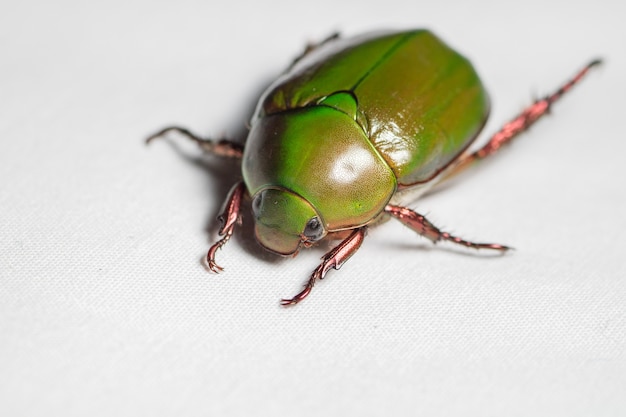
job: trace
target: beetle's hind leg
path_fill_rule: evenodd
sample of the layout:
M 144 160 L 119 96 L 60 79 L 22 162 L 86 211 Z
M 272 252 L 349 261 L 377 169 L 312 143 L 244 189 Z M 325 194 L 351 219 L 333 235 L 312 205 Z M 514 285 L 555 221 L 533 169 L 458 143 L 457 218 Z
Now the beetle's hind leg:
M 306 284 L 304 289 L 292 298 L 281 300 L 281 305 L 285 306 L 294 305 L 298 303 L 308 296 L 312 289 L 318 279 L 323 279 L 328 271 L 332 268 L 337 270 L 360 248 L 365 236 L 367 227 L 365 226 L 355 230 L 345 239 L 339 244 L 323 256 L 321 264 L 315 269 Z
M 323 45 L 337 39 L 341 36 L 338 32 L 334 32 L 329 36 L 321 41 L 322 42 L 314 43 L 309 42 L 305 47 L 303 52 L 298 56 L 294 59 L 289 68 L 290 69 L 301 60 L 306 56 Z
M 479 243 L 468 241 L 458 237 L 454 236 L 447 232 L 443 232 L 422 215 L 410 209 L 401 206 L 387 205 L 384 211 L 396 218 L 405 225 L 419 234 L 435 243 L 444 240 L 468 247 L 478 249 L 490 249 L 504 252 L 512 248 L 504 245 L 491 243 Z
M 224 139 L 216 141 L 200 137 L 185 128 L 177 126 L 169 126 L 157 132 L 146 139 L 146 143 L 148 144 L 155 139 L 162 137 L 169 133 L 174 132 L 186 137 L 198 144 L 203 151 L 220 156 L 240 159 L 243 154 L 243 145 Z
M 602 60 L 596 59 L 591 62 L 584 67 L 565 83 L 554 92 L 524 109 L 520 114 L 506 124 L 490 138 L 486 145 L 476 151 L 461 158 L 448 172 L 443 179 L 448 178 L 457 174 L 477 161 L 495 153 L 504 145 L 528 129 L 543 116 L 549 113 L 551 106 L 557 101 L 584 77 L 591 68 L 600 64 Z

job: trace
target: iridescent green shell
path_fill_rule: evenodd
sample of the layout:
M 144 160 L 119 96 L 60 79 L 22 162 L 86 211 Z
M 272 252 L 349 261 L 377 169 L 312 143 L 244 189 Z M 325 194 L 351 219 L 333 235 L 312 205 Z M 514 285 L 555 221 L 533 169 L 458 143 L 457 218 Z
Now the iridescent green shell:
M 252 121 L 243 161 L 243 176 L 249 191 L 253 196 L 264 189 L 279 188 L 289 190 L 310 203 L 329 232 L 358 227 L 374 220 L 398 191 L 428 183 L 453 162 L 471 143 L 486 121 L 489 109 L 488 97 L 471 63 L 425 29 L 399 33 L 368 35 L 350 39 L 328 41 L 298 60 L 266 90 L 259 103 Z

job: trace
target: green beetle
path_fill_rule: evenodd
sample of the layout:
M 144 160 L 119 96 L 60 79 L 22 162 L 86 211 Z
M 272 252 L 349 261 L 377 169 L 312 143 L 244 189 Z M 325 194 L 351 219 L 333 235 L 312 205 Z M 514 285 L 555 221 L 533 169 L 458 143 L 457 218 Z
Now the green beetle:
M 341 39 L 335 34 L 318 45 L 311 46 L 263 93 L 252 119 L 245 147 L 227 140 L 215 141 L 201 138 L 181 127 L 168 127 L 149 137 L 148 141 L 172 131 L 177 131 L 195 141 L 207 152 L 241 159 L 243 180 L 233 187 L 218 218 L 222 223 L 219 240 L 207 253 L 207 266 L 216 273 L 223 269 L 215 262 L 215 252 L 228 241 L 240 219 L 240 210 L 244 196 L 251 196 L 256 238 L 265 249 L 281 255 L 291 255 L 322 240 L 342 240 L 339 244 L 326 253 L 301 292 L 292 298 L 282 300 L 283 305 L 296 304 L 309 294 L 314 284 L 332 268 L 337 269 L 360 247 L 368 226 L 390 217 L 396 218 L 418 233 L 434 242 L 445 240 L 470 247 L 506 251 L 508 247 L 498 244 L 470 242 L 441 231 L 420 214 L 404 206 L 441 181 L 463 170 L 477 160 L 489 155 L 535 122 L 599 60 L 591 62 L 554 93 L 534 103 L 507 124 L 476 152 L 466 152 L 487 121 L 489 110 L 488 95 L 470 62 L 426 29 L 383 34 L 370 34 L 350 39 Z

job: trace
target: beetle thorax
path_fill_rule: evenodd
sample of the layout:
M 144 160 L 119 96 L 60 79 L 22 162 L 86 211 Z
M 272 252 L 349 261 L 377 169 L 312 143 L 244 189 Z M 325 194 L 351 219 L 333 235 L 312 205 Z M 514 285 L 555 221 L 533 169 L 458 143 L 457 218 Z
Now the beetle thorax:
M 314 214 L 318 216 L 325 230 L 329 232 L 358 227 L 371 221 L 380 213 L 395 191 L 395 175 L 371 144 L 361 126 L 345 113 L 327 106 L 312 106 L 301 109 L 283 112 L 259 118 L 254 122 L 246 144 L 242 168 L 245 182 L 251 195 L 255 196 L 267 189 L 279 189 L 299 197 L 310 206 Z M 285 218 L 293 214 L 285 212 Z

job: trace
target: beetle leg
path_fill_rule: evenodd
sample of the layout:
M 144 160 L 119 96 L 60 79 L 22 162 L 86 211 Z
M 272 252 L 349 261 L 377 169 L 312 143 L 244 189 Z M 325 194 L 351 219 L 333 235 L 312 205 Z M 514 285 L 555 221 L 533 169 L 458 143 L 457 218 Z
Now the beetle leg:
M 472 248 L 479 249 L 490 249 L 504 251 L 511 249 L 510 247 L 499 244 L 487 243 L 479 243 L 471 242 L 442 231 L 435 226 L 427 219 L 422 215 L 410 209 L 401 206 L 389 205 L 385 206 L 385 212 L 393 216 L 399 220 L 405 225 L 416 232 L 420 235 L 430 240 L 434 243 L 444 240 Z
M 146 139 L 147 144 L 157 138 L 161 137 L 170 132 L 176 132 L 190 139 L 198 144 L 203 151 L 216 155 L 224 157 L 241 158 L 243 154 L 243 145 L 223 139 L 216 141 L 199 137 L 188 130 L 188 129 L 176 126 L 169 126 L 157 132 Z
M 591 68 L 600 64 L 602 60 L 596 59 L 588 64 L 554 92 L 524 109 L 520 114 L 506 124 L 490 138 L 486 145 L 476 151 L 461 158 L 457 164 L 453 166 L 444 179 L 452 176 L 460 172 L 477 161 L 495 153 L 503 145 L 508 143 L 514 138 L 532 126 L 538 120 L 543 116 L 549 113 L 551 106 L 557 101 L 584 77 Z
M 215 255 L 217 250 L 226 244 L 232 235 L 236 224 L 241 224 L 241 219 L 239 214 L 244 193 L 245 193 L 245 184 L 239 181 L 231 190 L 222 208 L 221 213 L 217 218 L 222 224 L 218 233 L 222 238 L 210 247 L 206 257 L 206 261 L 209 268 L 213 272 L 218 273 L 224 269 L 215 262 Z
M 338 39 L 340 36 L 339 32 L 334 32 L 326 38 L 321 41 L 322 42 L 317 43 L 313 43 L 309 42 L 305 47 L 304 51 L 298 56 L 294 59 L 287 71 L 288 71 L 301 60 L 310 53 L 325 44 L 331 41 Z
M 312 289 L 317 279 L 323 279 L 328 271 L 332 268 L 337 270 L 360 248 L 365 236 L 367 227 L 365 226 L 354 230 L 345 240 L 324 255 L 321 263 L 314 271 L 302 291 L 290 299 L 281 299 L 281 305 L 286 306 L 293 305 L 298 303 L 308 296 Z

